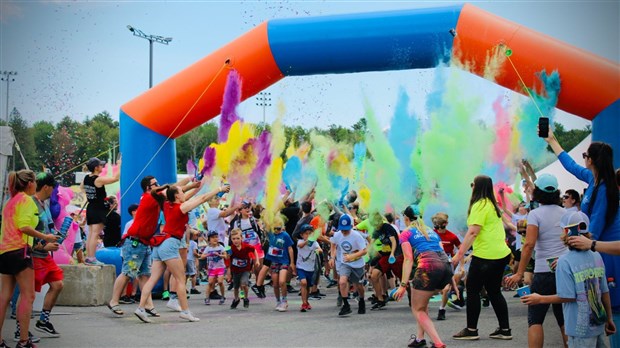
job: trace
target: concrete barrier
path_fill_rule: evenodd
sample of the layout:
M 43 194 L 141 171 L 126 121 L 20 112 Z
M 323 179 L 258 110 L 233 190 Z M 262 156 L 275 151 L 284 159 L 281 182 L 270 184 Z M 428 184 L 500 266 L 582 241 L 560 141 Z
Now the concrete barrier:
M 74 265 L 58 265 L 63 269 L 64 275 L 64 287 L 57 301 L 57 305 L 62 306 L 101 306 L 106 304 L 112 296 L 112 291 L 115 278 L 115 267 L 112 265 L 96 266 Z

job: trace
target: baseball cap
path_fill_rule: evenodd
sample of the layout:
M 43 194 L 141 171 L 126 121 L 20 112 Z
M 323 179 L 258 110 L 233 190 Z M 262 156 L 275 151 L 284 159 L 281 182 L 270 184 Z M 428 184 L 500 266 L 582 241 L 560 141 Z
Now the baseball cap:
M 209 231 L 207 235 L 207 238 L 209 238 L 213 236 L 218 236 L 218 233 L 215 231 Z
M 88 159 L 86 165 L 88 169 L 88 170 L 92 172 L 97 166 L 102 166 L 106 164 L 106 162 L 99 159 L 95 157 Z
M 242 208 L 246 208 L 251 207 L 251 202 L 244 200 L 243 200 L 241 204 Z
M 350 215 L 345 214 L 340 217 L 338 225 L 338 230 L 351 230 L 352 228 L 352 219 Z
M 581 211 L 571 211 L 564 214 L 560 220 L 560 226 L 563 228 L 569 228 L 575 226 L 579 226 L 580 233 L 586 233 L 589 225 L 589 219 L 586 214 Z
M 300 233 L 302 233 L 308 231 L 312 231 L 315 229 L 309 224 L 303 224 L 300 228 Z
M 136 203 L 132 204 L 128 207 L 128 212 L 131 216 L 131 213 L 137 210 L 138 208 L 138 204 L 134 204 Z
M 554 192 L 558 190 L 558 183 L 557 179 L 554 175 L 546 173 L 542 174 L 540 174 L 535 182 L 534 182 L 537 187 L 541 190 L 545 192 L 550 193 Z

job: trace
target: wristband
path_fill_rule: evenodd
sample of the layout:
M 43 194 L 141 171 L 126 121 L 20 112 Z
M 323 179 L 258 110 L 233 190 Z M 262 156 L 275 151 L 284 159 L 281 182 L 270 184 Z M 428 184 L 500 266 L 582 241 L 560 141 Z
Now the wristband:
M 596 251 L 595 249 L 597 241 L 595 240 L 593 240 L 591 244 L 590 250 L 594 252 L 595 251 Z
M 400 285 L 401 287 L 405 287 L 406 288 L 408 284 L 405 282 L 401 282 Z

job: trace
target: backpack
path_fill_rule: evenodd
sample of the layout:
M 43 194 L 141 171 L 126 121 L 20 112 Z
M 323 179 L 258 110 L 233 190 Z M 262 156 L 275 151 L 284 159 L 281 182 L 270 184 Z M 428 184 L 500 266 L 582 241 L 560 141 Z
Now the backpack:
M 237 228 L 241 229 L 241 215 L 236 215 L 231 221 L 229 227 L 228 234 L 229 240 L 231 231 L 235 228 Z M 252 228 L 258 235 L 260 240 L 263 241 L 264 239 L 263 232 L 258 225 L 255 220 L 253 216 L 249 217 L 250 224 Z

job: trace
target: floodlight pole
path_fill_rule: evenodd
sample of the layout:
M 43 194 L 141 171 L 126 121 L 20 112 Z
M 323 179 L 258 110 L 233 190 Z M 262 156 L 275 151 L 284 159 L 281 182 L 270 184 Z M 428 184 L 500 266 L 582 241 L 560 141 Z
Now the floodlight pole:
M 13 71 L 2 71 L 1 75 L 3 75 L 3 76 L 0 80 L 2 81 L 6 81 L 6 112 L 5 110 L 6 119 L 7 125 L 9 121 L 9 92 L 10 82 L 14 82 L 16 78 L 12 77 L 17 75 L 17 72 Z
M 134 34 L 132 35 L 148 40 L 149 42 L 149 88 L 152 88 L 153 84 L 153 42 L 157 42 L 163 44 L 168 45 L 172 39 L 171 37 L 165 37 L 153 35 L 146 34 L 140 30 L 135 28 L 130 25 L 127 25 L 128 30 Z

